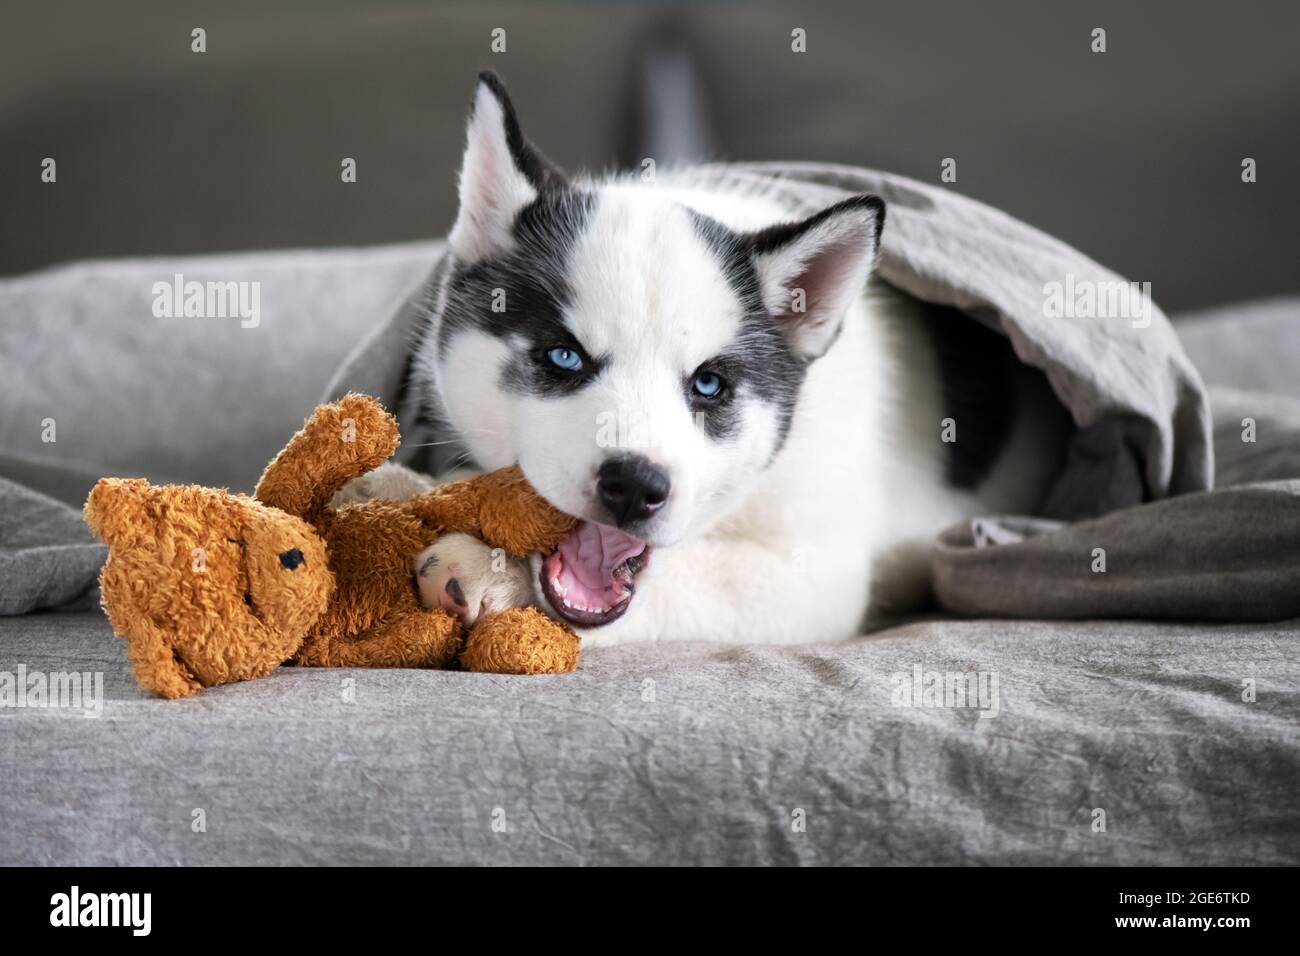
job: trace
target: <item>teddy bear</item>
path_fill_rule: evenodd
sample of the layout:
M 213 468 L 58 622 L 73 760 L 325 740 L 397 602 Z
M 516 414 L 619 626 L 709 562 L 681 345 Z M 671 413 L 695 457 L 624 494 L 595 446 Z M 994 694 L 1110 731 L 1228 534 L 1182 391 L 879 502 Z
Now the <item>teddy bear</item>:
M 261 677 L 286 662 L 306 666 L 462 668 L 474 671 L 527 674 L 570 672 L 577 666 L 578 636 L 533 606 L 483 612 L 468 629 L 453 610 L 422 605 L 412 570 L 412 559 L 448 533 L 471 535 L 515 558 L 553 551 L 576 524 L 541 498 L 514 467 L 436 488 L 404 501 L 379 499 L 336 506 L 331 501 L 344 485 L 387 461 L 399 444 L 398 424 L 375 399 L 351 392 L 336 403 L 319 406 L 263 473 L 252 497 L 196 485 L 156 486 L 143 479 L 104 478 L 91 491 L 84 508 L 85 520 L 110 549 L 100 576 L 102 603 L 115 632 L 127 640 L 135 677 L 142 686 L 167 698 L 187 697 L 206 687 Z

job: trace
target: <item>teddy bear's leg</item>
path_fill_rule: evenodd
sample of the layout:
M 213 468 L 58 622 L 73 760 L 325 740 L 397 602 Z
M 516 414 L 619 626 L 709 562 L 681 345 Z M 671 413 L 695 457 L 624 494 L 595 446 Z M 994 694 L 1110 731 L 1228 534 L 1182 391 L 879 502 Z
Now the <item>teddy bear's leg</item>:
M 304 647 L 295 659 L 302 666 L 444 668 L 452 664 L 461 646 L 461 625 L 456 617 L 441 610 L 429 611 L 420 610 L 406 612 L 385 626 L 361 637 L 348 640 L 340 639 Z
M 506 674 L 555 674 L 571 672 L 576 669 L 579 653 L 579 637 L 532 606 L 485 614 L 469 632 L 460 660 L 465 670 Z
M 253 495 L 264 503 L 309 520 L 326 506 L 337 491 L 351 480 L 377 467 L 389 458 L 397 448 L 399 437 L 397 422 L 375 399 L 351 392 L 338 402 L 318 407 L 302 428 L 266 468 Z
M 137 681 L 144 688 L 155 692 L 166 698 L 175 699 L 190 696 L 202 689 L 202 685 L 176 656 L 165 632 L 143 617 L 136 617 L 123 632 L 128 644 L 128 652 Z
M 447 484 L 410 500 L 407 505 L 427 524 L 447 532 L 458 532 L 478 537 L 516 557 L 553 550 L 574 528 L 576 521 L 552 506 L 531 487 L 517 466 L 488 473 L 465 481 Z

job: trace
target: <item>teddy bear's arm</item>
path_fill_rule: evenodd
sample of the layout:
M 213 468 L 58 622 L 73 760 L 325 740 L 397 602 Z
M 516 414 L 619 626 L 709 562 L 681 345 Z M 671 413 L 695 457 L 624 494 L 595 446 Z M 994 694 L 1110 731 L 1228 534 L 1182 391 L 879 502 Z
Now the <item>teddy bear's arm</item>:
M 464 481 L 447 484 L 410 500 L 409 506 L 425 522 L 445 532 L 458 532 L 478 537 L 491 546 L 501 548 L 513 556 L 523 557 L 536 552 L 550 552 L 573 530 L 576 520 L 554 508 L 531 487 L 518 467 L 508 467 Z
M 297 434 L 266 468 L 255 490 L 255 497 L 264 503 L 309 520 L 322 510 L 341 487 L 349 481 L 376 468 L 392 455 L 400 441 L 397 422 L 375 399 L 350 392 L 337 403 L 319 406 Z
M 430 610 L 419 609 L 402 613 L 387 623 L 369 632 L 349 637 L 337 635 L 310 637 L 293 660 L 302 666 L 444 668 L 453 663 L 461 643 L 461 628 L 459 619 L 440 609 Z

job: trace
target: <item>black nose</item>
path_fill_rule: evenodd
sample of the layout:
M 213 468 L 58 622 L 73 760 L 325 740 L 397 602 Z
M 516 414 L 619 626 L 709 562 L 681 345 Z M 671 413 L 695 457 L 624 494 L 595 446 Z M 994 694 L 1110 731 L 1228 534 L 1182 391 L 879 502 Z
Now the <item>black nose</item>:
M 609 459 L 598 470 L 597 490 L 600 498 L 620 527 L 648 517 L 664 505 L 671 488 L 671 482 L 665 470 L 638 454 Z
M 279 556 L 280 561 L 283 567 L 289 570 L 294 570 L 304 563 L 305 559 L 301 551 L 295 548 L 281 553 Z

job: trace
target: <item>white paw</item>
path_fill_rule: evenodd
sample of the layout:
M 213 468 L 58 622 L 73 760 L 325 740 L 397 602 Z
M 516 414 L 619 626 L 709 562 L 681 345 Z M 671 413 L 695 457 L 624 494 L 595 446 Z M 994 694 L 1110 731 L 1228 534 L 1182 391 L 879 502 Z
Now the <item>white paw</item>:
M 442 608 L 461 617 L 466 626 L 472 626 L 482 613 L 531 605 L 533 598 L 527 562 L 509 557 L 499 549 L 493 549 L 478 539 L 464 534 L 447 534 L 414 557 L 413 568 L 422 604 L 427 608 Z
M 332 505 L 336 508 L 344 504 L 363 502 L 376 498 L 403 501 L 433 488 L 437 485 L 432 478 L 395 463 L 389 462 L 347 483 L 333 498 Z

